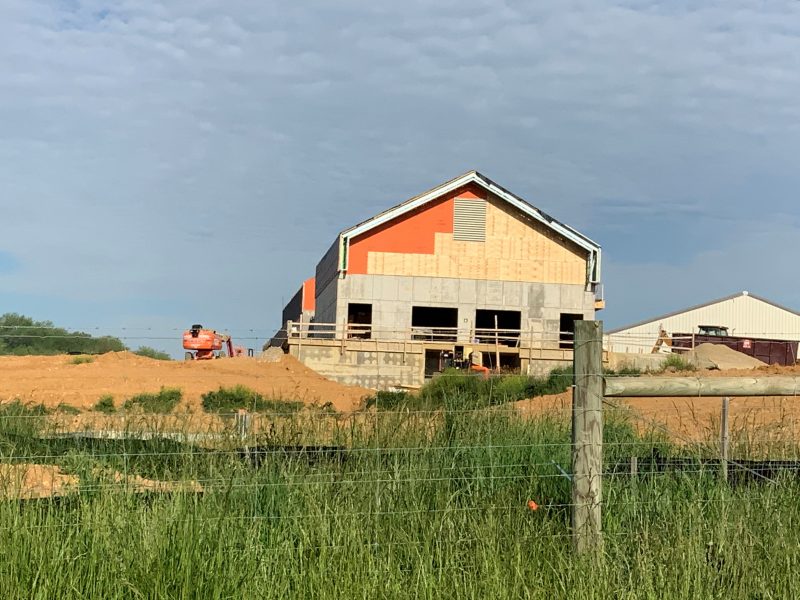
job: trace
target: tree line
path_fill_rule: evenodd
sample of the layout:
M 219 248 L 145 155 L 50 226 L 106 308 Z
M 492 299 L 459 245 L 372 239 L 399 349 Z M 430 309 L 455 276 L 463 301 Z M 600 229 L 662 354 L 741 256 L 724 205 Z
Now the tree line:
M 86 332 L 72 331 L 56 326 L 50 321 L 37 321 L 29 317 L 15 313 L 6 313 L 0 316 L 0 355 L 18 355 L 94 354 L 130 350 L 119 338 L 111 336 L 102 336 L 96 337 Z M 170 355 L 142 345 L 135 353 L 152 358 L 168 360 Z

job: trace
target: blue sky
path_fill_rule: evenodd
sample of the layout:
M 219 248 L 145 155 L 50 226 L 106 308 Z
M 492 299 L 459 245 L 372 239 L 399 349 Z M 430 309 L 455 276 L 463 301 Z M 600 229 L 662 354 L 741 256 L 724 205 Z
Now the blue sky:
M 68 1 L 5 0 L 0 7 L 0 312 L 14 311 L 72 326 L 169 338 L 172 331 L 196 321 L 262 338 L 278 326 L 280 309 L 341 229 L 473 167 L 604 245 L 607 310 L 601 314 L 610 327 L 745 289 L 800 309 L 800 204 L 800 3 L 794 1 L 616 2 L 597 0 L 537 3 L 485 0 L 382 2 L 118 1 Z M 150 344 L 174 351 L 178 343 L 154 338 Z

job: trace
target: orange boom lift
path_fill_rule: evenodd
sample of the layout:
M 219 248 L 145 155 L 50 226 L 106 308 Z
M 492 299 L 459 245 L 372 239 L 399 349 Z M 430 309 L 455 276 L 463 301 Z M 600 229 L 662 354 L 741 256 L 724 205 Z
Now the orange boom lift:
M 183 348 L 186 350 L 185 355 L 185 360 L 205 360 L 217 358 L 225 355 L 220 352 L 225 345 L 227 356 L 233 357 L 236 356 L 243 356 L 245 349 L 234 345 L 230 335 L 217 333 L 215 330 L 203 328 L 201 324 L 194 324 L 191 328 L 183 333 Z

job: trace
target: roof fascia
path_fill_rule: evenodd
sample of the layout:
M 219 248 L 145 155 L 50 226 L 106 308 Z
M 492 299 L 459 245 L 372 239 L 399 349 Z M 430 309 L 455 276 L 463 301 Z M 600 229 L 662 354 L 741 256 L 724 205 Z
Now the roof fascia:
M 528 203 L 473 171 L 457 178 L 420 196 L 412 201 L 399 205 L 342 233 L 343 237 L 349 240 L 419 207 L 449 192 L 469 183 L 476 183 L 536 220 L 557 232 L 584 249 L 590 252 L 596 252 L 601 249 L 597 243 L 568 226 L 550 218 L 545 217 L 540 211 Z

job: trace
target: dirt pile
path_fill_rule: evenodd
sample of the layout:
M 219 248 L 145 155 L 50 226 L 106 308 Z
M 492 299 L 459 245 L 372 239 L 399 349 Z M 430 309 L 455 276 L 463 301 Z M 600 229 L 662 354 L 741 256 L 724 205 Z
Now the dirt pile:
M 19 398 L 23 402 L 42 403 L 49 407 L 65 404 L 88 410 L 104 395 L 113 395 L 117 407 L 133 395 L 144 392 L 156 392 L 163 387 L 177 387 L 184 392 L 179 408 L 199 409 L 203 393 L 223 387 L 243 385 L 260 393 L 266 397 L 322 405 L 330 402 L 335 409 L 341 411 L 354 410 L 371 391 L 364 388 L 346 386 L 326 379 L 288 355 L 284 355 L 276 362 L 274 357 L 265 360 L 243 357 L 204 361 L 160 361 L 125 352 L 117 352 L 94 357 L 90 362 L 75 365 L 71 356 L 46 356 L 0 357 L 0 402 Z
M 767 364 L 755 358 L 739 352 L 721 344 L 715 344 L 705 343 L 698 346 L 687 355 L 690 362 L 700 368 L 705 369 L 730 370 L 733 369 L 751 369 L 765 367 Z
M 22 464 L 0 464 L 0 499 L 31 499 L 62 496 L 77 491 L 79 481 L 77 476 L 65 473 L 56 465 Z
M 59 497 L 78 492 L 81 482 L 77 475 L 64 473 L 59 466 L 28 463 L 0 464 L 0 499 L 33 499 Z M 105 489 L 118 488 L 138 493 L 147 492 L 184 492 L 199 493 L 204 490 L 197 481 L 163 481 L 147 479 L 137 475 L 127 476 L 115 471 L 104 472 L 95 471 L 92 476 L 97 479 L 96 485 Z
M 113 485 L 136 492 L 186 492 L 199 493 L 203 491 L 203 487 L 198 482 L 193 480 L 181 481 L 169 481 L 153 480 L 136 475 L 126 476 L 118 472 L 104 473 L 95 473 L 102 479 L 110 479 Z
M 555 415 L 571 415 L 572 405 L 572 389 L 559 394 L 540 396 L 515 402 L 511 404 L 514 410 L 519 414 L 523 416 L 533 416 L 547 413 Z
M 671 397 L 652 397 L 648 398 L 609 398 L 604 406 L 608 416 L 616 406 L 629 418 L 632 425 L 641 433 L 650 432 L 664 433 L 676 443 L 705 442 L 718 443 L 721 405 L 721 398 Z M 800 396 L 779 397 L 734 397 L 729 400 L 729 420 L 732 439 L 745 436 L 752 445 L 773 439 L 795 439 L 800 432 Z M 550 415 L 568 420 L 571 418 L 572 394 L 571 390 L 560 394 L 537 397 L 512 403 L 513 409 L 522 416 L 534 418 Z

